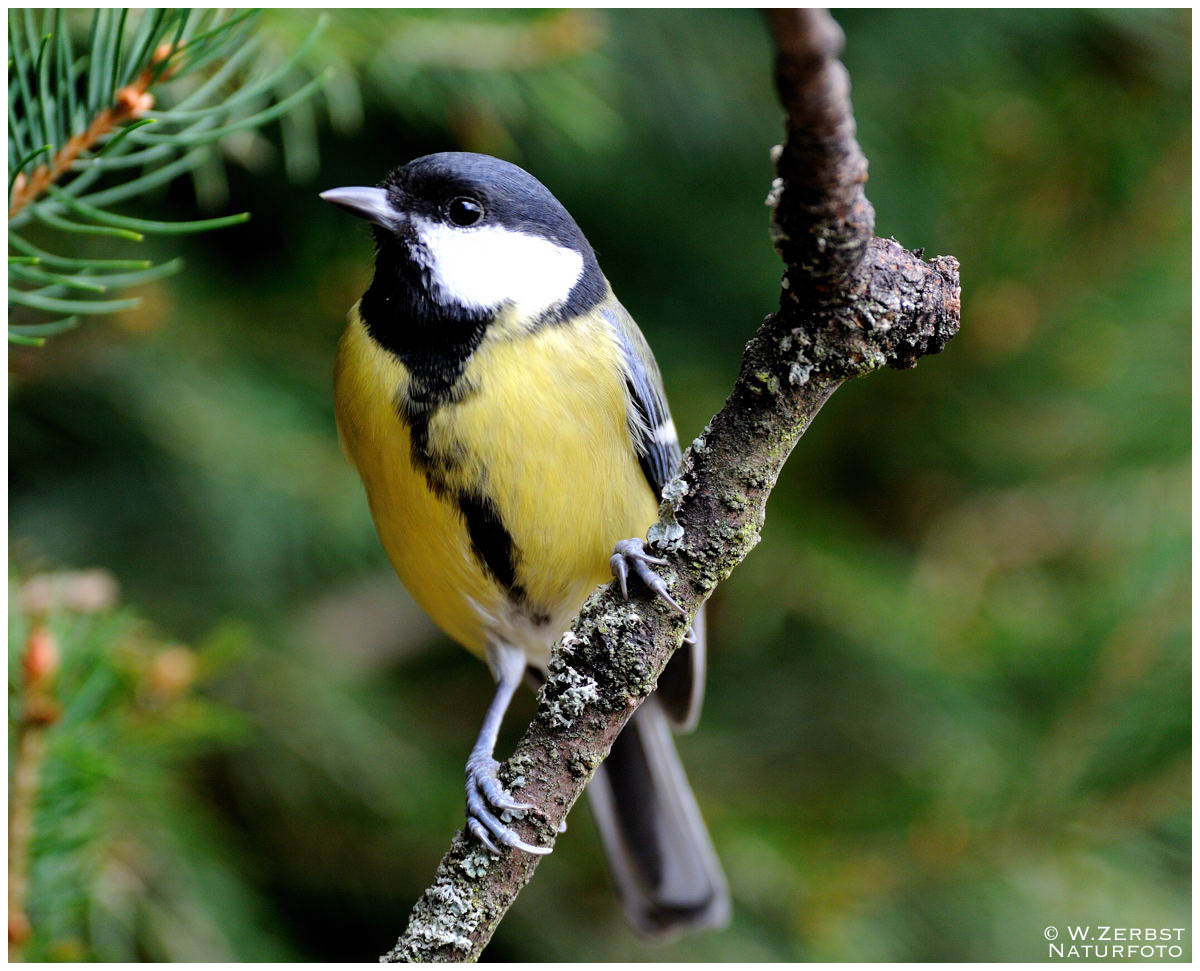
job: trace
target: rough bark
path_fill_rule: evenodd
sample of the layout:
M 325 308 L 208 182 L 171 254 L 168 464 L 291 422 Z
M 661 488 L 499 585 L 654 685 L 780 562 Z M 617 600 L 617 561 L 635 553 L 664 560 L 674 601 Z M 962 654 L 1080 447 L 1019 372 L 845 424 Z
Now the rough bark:
M 837 59 L 843 43 L 841 30 L 825 11 L 771 10 L 767 15 L 777 48 L 776 81 L 787 116 L 787 143 L 772 151 L 778 174 L 770 194 L 772 238 L 786 265 L 779 310 L 768 316 L 745 350 L 738 379 L 722 409 L 685 452 L 679 474 L 665 489 L 659 520 L 649 537 L 671 563 L 663 573 L 680 603 L 692 614 L 760 540 L 767 499 L 788 455 L 822 405 L 844 380 L 882 367 L 911 368 L 922 355 L 939 352 L 959 327 L 958 261 L 946 256 L 926 262 L 894 241 L 873 237 L 873 211 L 864 193 L 866 162 L 855 140 L 847 73 Z M 542 808 L 514 825 L 526 840 L 548 845 L 627 721 L 650 692 L 687 628 L 687 621 L 647 597 L 633 593 L 627 602 L 613 584 L 594 593 L 557 647 L 535 716 L 500 775 L 519 798 Z M 507 850 L 497 859 L 459 831 L 438 868 L 433 884 L 416 904 L 406 931 L 384 961 L 461 961 L 477 959 L 520 890 L 531 878 L 541 857 Z

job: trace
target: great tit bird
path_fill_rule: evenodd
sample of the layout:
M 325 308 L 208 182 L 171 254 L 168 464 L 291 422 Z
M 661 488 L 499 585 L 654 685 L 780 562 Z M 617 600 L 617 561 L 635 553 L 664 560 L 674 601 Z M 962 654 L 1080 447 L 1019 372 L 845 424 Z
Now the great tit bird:
M 451 152 L 424 156 L 394 170 L 376 187 L 332 188 L 320 197 L 372 223 L 376 251 L 374 279 L 350 313 L 335 365 L 336 416 L 343 447 L 361 476 L 381 543 L 402 581 L 439 627 L 490 666 L 498 687 L 466 766 L 467 829 L 493 853 L 499 843 L 532 854 L 550 850 L 524 841 L 498 817 L 534 808 L 517 800 L 499 784 L 494 749 L 501 720 L 522 677 L 544 675 L 552 647 L 593 590 L 616 574 L 623 587 L 631 571 L 677 609 L 639 538 L 656 519 L 661 489 L 676 470 L 680 452 L 655 359 L 636 324 L 615 297 L 584 234 L 549 189 L 522 168 L 486 155 Z M 636 928 L 652 935 L 717 925 L 729 914 L 727 886 L 668 730 L 692 728 L 698 717 L 703 690 L 705 642 L 701 615 L 647 701 L 638 709 L 588 789 L 623 906 Z

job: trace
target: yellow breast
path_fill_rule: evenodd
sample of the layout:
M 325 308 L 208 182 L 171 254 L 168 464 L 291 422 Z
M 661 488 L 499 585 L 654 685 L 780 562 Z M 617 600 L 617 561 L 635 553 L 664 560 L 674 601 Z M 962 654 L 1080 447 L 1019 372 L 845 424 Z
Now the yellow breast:
M 590 315 L 521 335 L 494 326 L 469 361 L 463 377 L 464 399 L 437 407 L 428 423 L 428 451 L 440 457 L 434 489 L 424 469 L 414 465 L 410 431 L 399 410 L 410 379 L 405 367 L 370 338 L 355 309 L 339 349 L 335 378 L 337 419 L 345 450 L 360 472 L 383 547 L 408 590 L 443 630 L 478 655 L 492 638 L 524 648 L 532 663 L 544 666 L 551 645 L 593 589 L 609 579 L 608 560 L 617 539 L 643 535 L 656 516 L 657 500 L 641 472 L 628 428 L 620 350 L 605 320 Z M 485 564 L 468 533 L 462 495 L 487 499 L 511 541 L 515 583 L 507 588 Z

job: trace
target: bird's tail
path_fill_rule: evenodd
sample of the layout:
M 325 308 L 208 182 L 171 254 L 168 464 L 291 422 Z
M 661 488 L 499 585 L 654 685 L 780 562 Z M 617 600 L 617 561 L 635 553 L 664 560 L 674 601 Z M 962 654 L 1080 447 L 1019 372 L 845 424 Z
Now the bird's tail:
M 721 926 L 729 917 L 729 897 L 726 881 L 672 740 L 668 720 L 654 694 L 635 713 L 588 787 L 590 800 L 624 911 L 637 930 L 651 937 L 669 937 L 685 931 Z

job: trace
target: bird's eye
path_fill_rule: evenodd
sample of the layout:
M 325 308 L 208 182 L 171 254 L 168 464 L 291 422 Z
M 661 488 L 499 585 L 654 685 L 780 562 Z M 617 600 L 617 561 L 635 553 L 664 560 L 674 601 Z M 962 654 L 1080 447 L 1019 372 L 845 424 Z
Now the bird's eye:
M 483 216 L 483 207 L 476 201 L 466 197 L 458 197 L 451 200 L 447 207 L 447 214 L 452 222 L 460 226 L 469 226 L 478 222 Z

